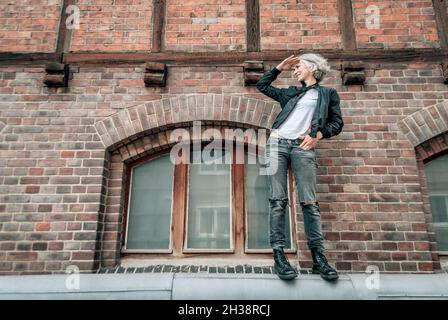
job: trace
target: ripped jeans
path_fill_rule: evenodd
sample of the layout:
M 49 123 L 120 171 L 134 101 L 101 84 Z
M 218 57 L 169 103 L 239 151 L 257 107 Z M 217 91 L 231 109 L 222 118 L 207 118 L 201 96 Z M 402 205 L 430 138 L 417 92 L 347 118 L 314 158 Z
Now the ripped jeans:
M 270 243 L 272 248 L 284 247 L 286 242 L 285 231 L 286 208 L 289 204 L 288 196 L 287 179 L 288 163 L 290 163 L 296 184 L 300 203 L 302 209 L 305 233 L 307 240 L 307 245 L 310 250 L 317 247 L 323 248 L 323 236 L 321 230 L 320 210 L 316 196 L 316 179 L 317 163 L 314 149 L 306 150 L 299 147 L 303 140 L 292 140 L 274 137 L 270 137 L 267 142 L 265 154 L 266 164 L 266 172 L 268 176 L 269 187 L 270 191 L 269 202 Z

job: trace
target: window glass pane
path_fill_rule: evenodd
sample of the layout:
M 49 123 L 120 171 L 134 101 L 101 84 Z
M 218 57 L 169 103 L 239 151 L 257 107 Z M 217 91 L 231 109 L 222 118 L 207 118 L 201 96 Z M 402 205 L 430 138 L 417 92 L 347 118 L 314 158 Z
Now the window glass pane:
M 438 243 L 438 250 L 441 251 L 448 251 L 448 223 L 444 223 L 442 224 L 435 224 L 434 228 L 436 236 Z
M 214 150 L 217 152 L 207 153 L 211 158 L 203 158 L 201 163 L 190 162 L 189 174 L 188 224 L 187 248 L 192 249 L 231 249 L 231 203 L 230 194 L 231 190 L 230 179 L 230 153 L 223 150 Z M 201 160 L 201 151 L 191 152 L 192 159 L 197 159 Z
M 443 222 L 448 222 L 447 215 L 447 206 L 448 198 L 447 196 L 439 195 L 430 195 L 429 199 L 433 216 L 433 221 L 434 223 Z
M 126 246 L 127 249 L 169 249 L 170 243 L 171 210 L 172 194 L 173 165 L 168 154 L 133 168 L 128 228 Z
M 443 155 L 425 164 L 425 172 L 427 179 L 429 197 L 437 241 L 438 243 L 438 249 L 441 251 L 448 251 L 448 169 L 448 155 Z
M 247 223 L 247 236 L 248 234 L 247 245 L 248 249 L 270 249 L 269 236 L 269 192 L 268 177 L 265 173 L 266 168 L 261 166 L 260 165 L 260 159 L 255 155 L 250 153 L 246 155 L 245 165 L 246 163 L 246 201 Z M 286 241 L 285 248 L 291 248 L 290 215 L 289 207 L 286 208 Z M 260 171 L 260 168 L 265 171 Z

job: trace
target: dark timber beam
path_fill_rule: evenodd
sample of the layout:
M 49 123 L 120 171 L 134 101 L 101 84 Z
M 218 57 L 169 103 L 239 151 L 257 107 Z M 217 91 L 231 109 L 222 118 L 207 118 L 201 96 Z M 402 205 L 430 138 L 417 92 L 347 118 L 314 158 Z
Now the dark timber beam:
M 229 65 L 242 64 L 246 61 L 250 60 L 259 61 L 280 61 L 293 54 L 297 55 L 307 51 L 302 52 L 289 50 L 277 50 L 273 51 L 251 52 L 223 52 L 218 54 L 215 52 L 174 52 L 152 53 L 69 53 L 64 55 L 64 62 L 72 64 L 134 64 L 145 63 L 148 61 L 168 63 L 174 65 L 188 65 L 192 64 L 205 65 L 215 65 L 220 64 Z M 351 51 L 337 50 L 314 50 L 313 52 L 319 53 L 330 60 L 345 61 L 386 62 L 394 63 L 402 61 L 426 61 L 430 62 L 435 61 L 445 61 L 448 57 L 448 50 L 435 49 L 431 48 L 424 48 L 420 49 L 367 49 Z
M 153 12 L 152 17 L 153 15 L 152 28 L 153 32 L 152 39 L 152 45 L 151 52 L 158 52 L 163 51 L 164 47 L 164 42 L 163 42 L 165 30 L 165 20 L 166 4 L 166 0 L 153 0 Z
M 352 0 L 338 0 L 339 21 L 340 21 L 341 32 L 343 48 L 346 50 L 356 50 L 356 36 L 353 21 Z
M 66 23 L 69 16 L 66 12 L 67 7 L 75 4 L 75 0 L 64 0 L 61 12 L 60 19 L 58 35 L 56 47 L 56 54 L 60 57 L 59 61 L 62 61 L 62 57 L 63 53 L 69 52 L 70 48 L 72 32 L 72 29 L 67 28 Z
M 247 27 L 246 38 L 247 52 L 258 52 L 261 50 L 260 35 L 260 13 L 259 0 L 246 0 L 246 21 L 247 21 L 246 25 Z
M 60 60 L 60 56 L 55 53 L 38 53 L 40 52 L 32 53 L 22 53 L 0 52 L 0 65 L 40 65 L 55 61 Z
M 145 53 L 67 53 L 63 55 L 63 62 L 68 63 L 97 65 L 132 64 L 143 64 L 149 61 L 168 63 L 174 65 L 187 65 L 191 64 L 206 65 L 215 65 L 219 64 L 228 65 L 242 64 L 246 61 L 251 60 L 268 62 L 271 61 L 280 61 L 293 54 L 297 55 L 308 51 L 278 50 L 267 51 L 260 52 L 225 52 L 217 54 L 216 52 L 179 52 Z M 429 48 L 422 48 L 420 49 L 358 49 L 354 51 L 334 50 L 314 50 L 313 52 L 319 53 L 330 60 L 337 61 L 356 61 L 361 60 L 367 62 L 387 62 L 391 63 L 400 62 L 442 62 L 448 60 L 448 50 Z M 57 56 L 55 53 L 12 53 L 4 52 L 0 54 L 0 65 L 20 64 L 33 65 L 40 65 L 51 61 L 55 61 Z
M 446 0 L 432 0 L 433 4 L 438 32 L 440 40 L 440 44 L 441 48 L 446 49 L 448 49 L 448 17 Z

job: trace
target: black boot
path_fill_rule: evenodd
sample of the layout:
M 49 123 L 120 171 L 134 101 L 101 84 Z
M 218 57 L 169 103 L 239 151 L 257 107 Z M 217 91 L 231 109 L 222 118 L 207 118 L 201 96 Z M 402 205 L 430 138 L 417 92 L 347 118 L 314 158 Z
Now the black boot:
M 331 281 L 334 280 L 338 279 L 338 275 L 335 269 L 334 269 L 329 265 L 327 260 L 323 252 L 323 249 L 319 248 L 315 248 L 311 249 L 313 264 L 312 273 L 316 274 L 320 274 L 323 279 Z
M 280 249 L 273 249 L 274 253 L 274 269 L 275 273 L 279 276 L 279 278 L 283 280 L 288 280 L 293 279 L 298 276 L 295 270 L 290 264 L 285 254 L 284 253 L 283 248 L 278 248 Z

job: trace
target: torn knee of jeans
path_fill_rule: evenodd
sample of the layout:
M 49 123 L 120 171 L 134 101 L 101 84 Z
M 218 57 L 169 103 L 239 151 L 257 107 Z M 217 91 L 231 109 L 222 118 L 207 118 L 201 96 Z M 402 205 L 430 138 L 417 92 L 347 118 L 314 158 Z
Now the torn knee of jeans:
M 302 201 L 301 204 L 302 206 L 311 205 L 318 205 L 318 201 L 316 200 L 305 200 L 307 201 Z
M 271 204 L 279 203 L 280 204 L 282 208 L 286 208 L 286 207 L 288 204 L 288 198 L 271 198 L 270 196 L 269 200 Z

